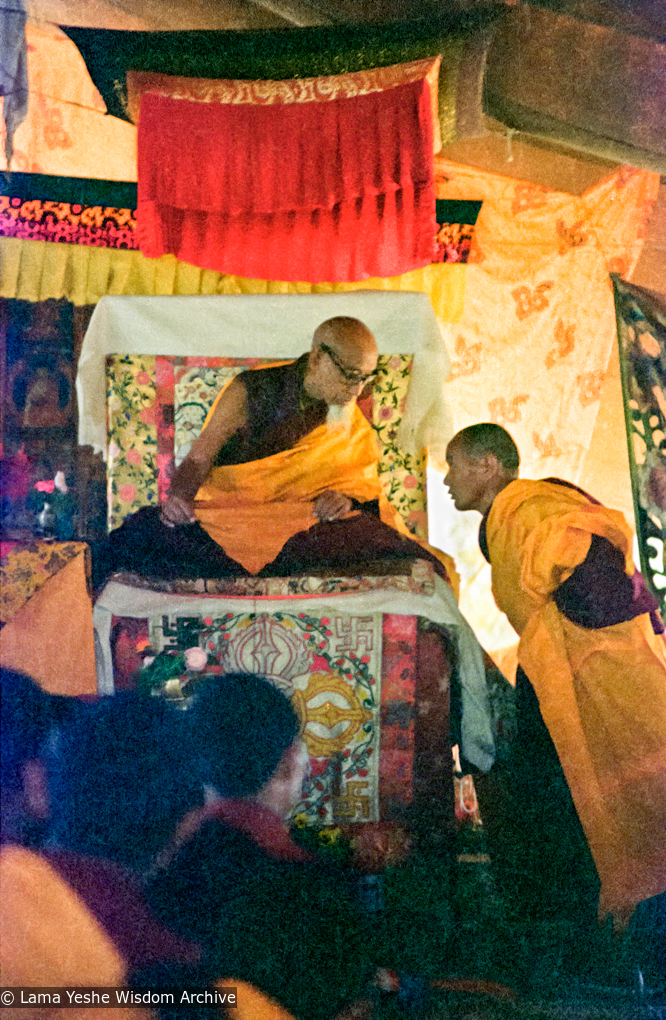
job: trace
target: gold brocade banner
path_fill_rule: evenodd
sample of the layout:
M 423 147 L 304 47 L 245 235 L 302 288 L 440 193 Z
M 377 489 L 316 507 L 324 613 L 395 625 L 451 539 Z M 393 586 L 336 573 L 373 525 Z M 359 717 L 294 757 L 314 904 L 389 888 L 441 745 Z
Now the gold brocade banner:
M 29 241 L 13 238 L 0 238 L 0 297 L 36 302 L 54 298 L 64 298 L 76 305 L 95 304 L 103 295 L 284 294 L 338 293 L 369 289 L 392 291 L 415 291 L 428 293 L 439 320 L 456 322 L 463 312 L 466 266 L 462 264 L 435 264 L 395 277 L 336 284 L 326 283 L 318 284 L 257 280 L 225 275 L 186 264 L 169 255 L 156 259 L 145 258 L 141 252 Z
M 3 667 L 20 671 L 32 676 L 45 690 L 62 695 L 88 695 L 97 693 L 91 598 L 88 591 L 87 546 L 83 543 L 38 543 L 16 545 L 3 557 L 1 574 L 2 602 L 1 660 Z
M 438 152 L 442 144 L 438 108 L 438 80 L 441 56 L 429 59 L 344 74 L 276 81 L 270 80 L 250 81 L 180 77 L 141 71 L 127 71 L 128 112 L 135 124 L 138 120 L 141 95 L 148 92 L 174 99 L 203 103 L 221 103 L 235 105 L 276 105 L 311 102 L 327 102 L 342 98 L 350 98 L 384 90 L 426 78 L 430 88 L 433 124 L 433 151 Z

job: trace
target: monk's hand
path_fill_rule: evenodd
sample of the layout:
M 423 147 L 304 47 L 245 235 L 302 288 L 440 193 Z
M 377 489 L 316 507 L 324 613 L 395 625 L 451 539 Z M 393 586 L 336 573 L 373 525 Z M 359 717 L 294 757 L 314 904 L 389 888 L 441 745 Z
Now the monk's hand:
M 340 519 L 346 515 L 352 508 L 352 500 L 343 494 L 333 490 L 326 490 L 314 501 L 313 510 L 316 517 L 322 522 L 326 522 Z
M 173 527 L 185 525 L 196 522 L 196 516 L 194 515 L 192 502 L 183 497 L 174 494 L 169 496 L 161 508 L 160 513 L 160 519 L 162 523 L 169 527 Z

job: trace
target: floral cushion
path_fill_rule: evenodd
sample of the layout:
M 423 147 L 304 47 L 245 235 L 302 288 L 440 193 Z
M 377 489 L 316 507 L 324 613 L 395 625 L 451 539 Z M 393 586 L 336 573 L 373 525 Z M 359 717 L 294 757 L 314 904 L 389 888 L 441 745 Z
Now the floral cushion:
M 117 528 L 127 516 L 143 506 L 156 505 L 165 498 L 173 471 L 186 454 L 200 430 L 216 395 L 230 377 L 247 368 L 270 363 L 263 359 L 172 357 L 141 355 L 112 355 L 107 360 L 108 438 L 108 529 Z M 403 453 L 395 443 L 408 386 L 411 359 L 410 355 L 388 355 L 379 357 L 379 371 L 370 397 L 358 403 L 377 432 L 380 450 L 379 469 L 387 497 L 401 514 L 414 534 L 427 539 L 427 527 L 424 459 Z

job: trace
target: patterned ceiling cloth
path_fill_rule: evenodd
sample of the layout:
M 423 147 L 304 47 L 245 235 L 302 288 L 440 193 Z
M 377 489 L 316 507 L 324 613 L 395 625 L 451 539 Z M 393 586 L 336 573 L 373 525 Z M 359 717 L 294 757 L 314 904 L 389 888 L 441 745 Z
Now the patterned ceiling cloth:
M 436 227 L 433 170 L 433 94 L 429 81 L 439 64 L 439 59 L 320 80 L 265 83 L 209 83 L 179 79 L 142 93 L 138 134 L 138 235 L 142 252 L 152 258 L 169 253 L 203 268 L 257 278 L 317 282 L 354 281 L 377 275 L 389 278 L 429 264 L 433 258 Z

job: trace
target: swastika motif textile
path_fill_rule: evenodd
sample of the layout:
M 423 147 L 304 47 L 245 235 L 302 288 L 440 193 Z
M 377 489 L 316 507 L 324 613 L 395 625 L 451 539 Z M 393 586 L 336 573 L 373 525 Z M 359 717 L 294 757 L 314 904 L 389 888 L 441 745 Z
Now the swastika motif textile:
M 219 660 L 222 671 L 218 680 L 223 686 L 225 672 L 247 672 L 264 674 L 291 698 L 303 725 L 303 735 L 310 753 L 311 771 L 299 810 L 311 822 L 332 823 L 379 820 L 390 803 L 409 804 L 412 798 L 416 641 L 416 618 L 371 613 L 366 615 L 329 614 L 281 612 L 269 614 L 241 609 L 218 617 L 189 618 L 162 616 L 150 620 L 150 646 L 159 651 L 172 647 L 183 647 L 198 642 Z M 380 738 L 384 720 L 386 724 L 386 748 Z M 384 647 L 389 649 L 383 669 Z M 400 654 L 389 651 L 395 645 Z

